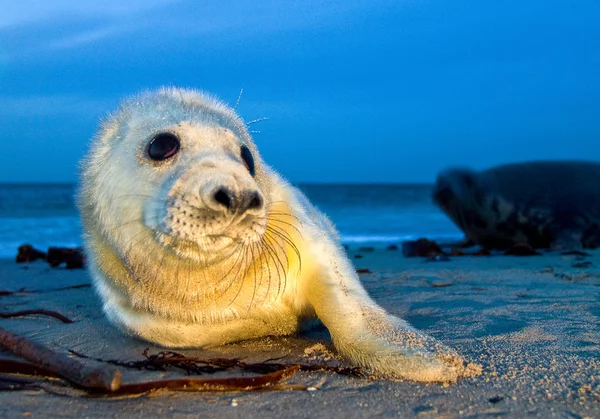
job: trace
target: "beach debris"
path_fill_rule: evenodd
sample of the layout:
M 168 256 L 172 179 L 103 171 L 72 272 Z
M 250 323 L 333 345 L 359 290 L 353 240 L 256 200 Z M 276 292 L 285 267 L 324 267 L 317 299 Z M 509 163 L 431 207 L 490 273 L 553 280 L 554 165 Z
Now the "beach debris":
M 566 250 L 568 251 L 563 251 L 559 254 L 564 255 L 572 255 L 585 257 L 587 256 L 591 256 L 591 254 L 580 250 Z
M 18 247 L 18 253 L 16 257 L 16 263 L 25 263 L 32 262 L 36 260 L 41 259 L 45 260 L 47 255 L 47 254 L 35 248 L 31 245 L 27 244 L 24 244 Z
M 467 254 L 462 249 L 458 248 L 452 248 L 450 252 L 450 255 L 453 256 L 464 256 Z
M 15 291 L 5 290 L 0 290 L 0 296 L 7 296 L 16 295 L 31 294 L 51 292 L 75 289 L 90 288 L 92 285 L 88 283 L 83 283 L 85 284 L 80 284 L 69 286 L 39 290 L 28 290 L 24 287 L 19 289 Z
M 54 374 L 84 389 L 108 392 L 115 392 L 121 385 L 121 372 L 111 367 L 106 367 L 98 368 L 90 367 L 82 363 L 78 360 L 51 350 L 37 343 L 22 336 L 4 329 L 0 327 L 0 346 L 13 354 L 21 357 Z
M 142 354 L 144 359 L 137 361 L 107 360 L 90 357 L 73 350 L 69 350 L 70 354 L 83 359 L 87 359 L 122 367 L 140 370 L 167 371 L 169 367 L 180 369 L 189 374 L 210 374 L 235 369 L 239 369 L 244 372 L 248 372 L 264 374 L 282 370 L 291 367 L 298 367 L 300 371 L 323 371 L 360 378 L 368 377 L 368 374 L 358 367 L 333 366 L 324 364 L 310 364 L 294 363 L 290 364 L 275 362 L 279 359 L 268 359 L 262 362 L 254 363 L 247 363 L 238 358 L 219 358 L 207 359 L 195 357 L 189 357 L 173 351 L 163 351 L 149 355 L 147 347 Z
M 571 267 L 578 268 L 587 268 L 592 266 L 593 265 L 592 262 L 588 261 L 576 261 L 578 262 L 573 262 L 571 265 Z
M 524 243 L 519 243 L 513 246 L 501 253 L 497 252 L 493 253 L 490 249 L 480 247 L 470 250 L 465 250 L 472 242 L 465 240 L 461 242 L 448 244 L 449 243 L 439 244 L 432 240 L 425 238 L 421 238 L 415 241 L 406 241 L 402 243 L 402 252 L 405 257 L 426 257 L 428 262 L 441 261 L 447 261 L 451 260 L 448 256 L 490 256 L 493 254 L 497 255 L 502 254 L 516 256 L 528 256 L 539 255 L 541 254 L 528 244 Z M 566 254 L 572 254 L 579 255 L 579 252 L 575 251 Z M 586 255 L 586 253 L 580 252 Z
M 408 257 L 433 257 L 442 255 L 446 255 L 446 254 L 437 243 L 431 240 L 425 238 L 421 238 L 415 241 L 404 241 L 402 244 L 402 250 L 403 256 Z
M 414 281 L 419 281 L 429 286 L 436 288 L 440 288 L 450 286 L 454 284 L 454 281 L 437 275 L 416 275 L 408 277 L 409 280 Z
M 41 315 L 45 316 L 52 317 L 59 320 L 64 323 L 73 323 L 73 321 L 65 316 L 55 311 L 40 309 L 33 310 L 26 310 L 15 312 L 0 312 L 0 318 L 10 318 L 27 316 L 32 315 Z
M 446 255 L 434 255 L 429 257 L 424 261 L 427 262 L 442 262 L 451 261 L 451 259 Z
M 85 264 L 85 257 L 81 248 L 70 248 L 48 247 L 47 260 L 48 264 L 52 267 L 57 267 L 64 263 L 66 265 L 66 269 L 72 269 L 83 268 Z
M 475 252 L 471 254 L 474 256 L 491 256 L 491 252 L 489 249 L 482 248 L 480 249 L 479 249 Z M 467 255 L 469 254 L 464 254 Z
M 517 243 L 505 251 L 503 255 L 520 256 L 527 256 L 542 255 L 536 251 L 533 247 L 526 243 Z
M 413 409 L 414 413 L 418 415 L 419 416 L 426 416 L 437 415 L 438 411 L 439 410 L 435 407 L 431 405 L 420 405 L 422 406 L 418 406 Z
M 360 269 L 356 269 L 356 272 L 360 274 L 362 273 L 366 274 L 371 273 L 373 272 L 371 271 L 367 268 L 358 268 Z
M 137 395 L 159 390 L 186 391 L 231 391 L 274 390 L 307 390 L 308 386 L 295 385 L 284 386 L 279 383 L 293 375 L 298 371 L 298 366 L 292 366 L 266 374 L 251 376 L 219 378 L 180 378 L 122 384 L 114 389 L 103 389 L 91 388 L 74 383 L 65 377 L 62 372 L 58 373 L 53 370 L 42 367 L 34 363 L 18 361 L 10 359 L 0 359 L 0 373 L 9 374 L 19 374 L 66 379 L 82 389 L 92 393 L 110 396 Z M 11 386 L 8 390 L 47 389 L 31 381 L 22 380 L 20 387 Z M 0 376 L 0 391 L 6 386 L 6 381 L 10 382 L 15 379 Z
M 131 383 L 124 384 L 121 380 L 121 371 L 112 366 L 91 367 L 78 360 L 49 349 L 22 336 L 0 328 L 0 346 L 13 354 L 24 358 L 27 362 L 10 359 L 0 359 L 0 374 L 19 374 L 50 377 L 63 379 L 86 391 L 108 395 L 124 395 L 139 394 L 161 389 L 181 391 L 238 391 L 274 389 L 283 389 L 306 390 L 308 386 L 277 386 L 280 382 L 292 376 L 300 369 L 300 365 L 287 365 L 279 368 L 267 364 L 272 370 L 262 375 L 238 377 L 216 378 L 207 379 L 201 378 L 179 378 L 163 380 Z M 36 388 L 32 382 L 22 380 L 18 383 L 11 378 L 0 376 L 0 390 L 5 389 L 11 390 Z M 173 359 L 173 356 L 163 357 L 163 359 Z M 154 359 L 161 359 L 158 354 Z
M 84 268 L 86 259 L 82 248 L 49 247 L 46 253 L 34 248 L 31 244 L 25 244 L 20 246 L 19 246 L 16 258 L 16 263 L 28 263 L 40 259 L 44 260 L 52 267 L 58 267 L 64 263 L 67 270 L 68 269 L 73 269 Z
M 445 280 L 441 278 L 433 279 L 435 278 L 430 278 L 426 280 L 428 281 L 427 282 L 431 287 L 436 288 L 448 287 L 454 284 L 454 282 L 450 280 Z
M 488 401 L 493 404 L 499 403 L 500 401 L 504 400 L 504 397 L 500 396 L 495 396 L 490 398 L 489 397 Z
M 311 361 L 315 361 L 326 362 L 335 359 L 334 355 L 323 343 L 318 343 L 304 349 L 303 357 Z

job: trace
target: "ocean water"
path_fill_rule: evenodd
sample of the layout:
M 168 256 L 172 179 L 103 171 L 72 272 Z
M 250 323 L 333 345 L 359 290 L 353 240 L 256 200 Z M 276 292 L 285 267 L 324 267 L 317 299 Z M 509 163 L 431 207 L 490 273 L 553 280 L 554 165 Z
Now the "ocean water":
M 364 245 L 383 246 L 421 237 L 436 239 L 458 239 L 462 237 L 460 232 L 448 218 L 431 203 L 430 196 L 431 185 L 314 185 L 298 185 L 315 205 L 332 219 L 341 234 L 343 242 L 350 245 Z M 0 258 L 14 257 L 20 244 L 29 243 L 42 250 L 50 246 L 81 246 L 81 227 L 74 201 L 75 185 L 69 184 L 0 184 Z

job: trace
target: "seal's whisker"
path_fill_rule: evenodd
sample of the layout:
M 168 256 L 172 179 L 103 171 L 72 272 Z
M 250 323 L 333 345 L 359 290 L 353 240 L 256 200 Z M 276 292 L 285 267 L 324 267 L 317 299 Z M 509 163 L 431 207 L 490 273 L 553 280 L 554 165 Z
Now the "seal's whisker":
M 271 234 L 276 236 L 280 233 L 271 230 L 269 233 L 269 239 L 275 243 L 281 250 L 286 259 L 286 264 L 287 268 L 285 272 L 282 294 L 285 290 L 287 281 L 287 275 L 289 274 L 290 266 L 290 262 L 289 255 L 285 248 L 285 245 L 281 243 L 273 237 L 270 237 Z M 298 267 L 297 274 L 299 275 L 301 271 L 301 257 L 296 247 L 295 253 L 297 257 L 298 263 Z M 289 246 L 289 242 L 284 242 L 287 243 Z M 284 241 L 286 239 L 282 238 Z M 277 236 L 280 237 L 282 236 Z
M 243 245 L 240 241 L 229 255 L 227 258 L 231 256 L 235 253 L 239 254 L 238 255 L 235 261 L 232 265 L 228 272 L 225 274 L 221 280 L 225 279 L 233 270 L 238 264 L 240 260 L 241 254 L 239 251 L 243 246 Z
M 270 234 L 273 234 L 277 236 L 286 244 L 291 247 L 294 252 L 298 258 L 298 262 L 301 260 L 299 250 L 293 242 L 289 235 L 284 231 L 282 232 L 277 230 L 270 226 L 269 229 Z M 282 250 L 286 256 L 288 260 L 288 266 L 289 264 L 288 252 L 285 250 L 285 246 L 282 246 Z M 279 241 L 278 244 L 282 244 Z M 288 268 L 289 270 L 289 265 Z
M 133 236 L 129 243 L 126 243 L 126 247 L 129 249 L 124 252 L 127 257 L 130 255 L 134 247 L 138 245 L 138 244 L 149 237 L 146 237 L 152 234 L 150 230 L 142 229 L 141 231 L 134 235 Z M 136 239 L 141 236 L 143 237 L 137 241 Z
M 268 235 L 263 236 L 262 244 L 266 250 L 265 260 L 268 269 L 269 277 L 268 292 L 270 291 L 272 275 L 271 270 L 271 265 L 268 260 L 269 259 L 273 261 L 275 265 L 275 270 L 277 274 L 278 278 L 278 290 L 276 295 L 276 299 L 279 295 L 280 285 L 281 279 L 280 266 L 285 276 L 285 270 L 282 263 L 278 257 L 274 248 L 270 245 Z
M 263 280 L 265 279 L 265 275 L 268 275 L 268 270 L 267 273 L 265 267 L 268 267 L 268 262 L 266 259 L 266 250 L 263 246 L 262 241 L 254 244 L 257 252 L 259 262 L 259 266 L 260 280 L 258 284 L 258 290 L 263 289 Z M 264 303 L 268 297 L 268 294 L 270 286 L 270 279 L 266 278 L 269 280 L 269 285 L 267 286 L 267 290 L 263 297 L 262 302 Z
M 269 237 L 265 236 L 265 240 L 264 245 L 268 250 L 267 255 L 268 259 L 273 262 L 275 270 L 277 277 L 277 291 L 275 295 L 275 300 L 279 297 L 281 289 L 282 272 L 284 277 L 286 276 L 285 268 L 283 264 L 276 251 L 270 242 Z M 270 275 L 271 275 L 270 266 L 269 271 Z M 271 280 L 271 276 L 268 278 Z M 269 282 L 269 288 L 271 285 Z
M 286 265 L 284 269 L 285 272 L 288 272 L 290 268 L 289 258 L 285 248 L 285 245 L 283 244 L 278 240 L 273 237 L 274 234 L 277 235 L 274 231 L 268 229 L 265 235 L 270 241 L 271 244 L 275 250 L 275 254 L 278 256 L 275 246 L 279 247 L 279 248 L 283 254 L 286 258 Z M 276 237 L 280 238 L 282 237 L 278 236 Z
M 236 110 L 238 107 L 240 103 L 241 99 L 244 89 L 243 86 L 240 90 L 240 91 L 234 106 L 233 105 L 233 110 Z
M 138 217 L 134 217 L 136 218 L 131 219 L 112 227 L 111 228 L 106 230 L 106 232 L 111 233 L 115 230 L 116 230 L 125 226 L 132 223 L 139 222 L 141 225 L 143 222 L 142 218 Z
M 274 234 L 276 234 L 289 245 L 296 254 L 298 258 L 299 266 L 298 272 L 301 272 L 301 259 L 300 252 L 298 248 L 294 242 L 289 234 L 285 230 L 273 225 L 271 225 L 266 228 Z
M 289 259 L 284 249 L 278 241 L 270 237 L 267 233 L 265 236 L 265 243 L 270 250 L 270 254 L 275 265 L 278 278 L 278 287 L 276 297 L 280 297 L 279 296 L 281 292 L 282 295 L 285 289 L 285 284 L 287 280 L 287 276 L 289 268 Z M 287 269 L 285 268 L 283 263 L 275 247 L 275 243 L 279 246 L 286 258 Z M 283 291 L 282 288 L 282 274 L 283 276 Z M 279 269 L 279 268 L 281 268 L 281 273 Z
M 244 253 L 244 258 L 243 262 L 244 263 L 239 266 L 244 266 L 244 273 L 241 277 L 240 285 L 235 295 L 232 300 L 231 300 L 227 306 L 228 307 L 229 307 L 236 301 L 240 294 L 244 284 L 246 276 L 247 276 L 248 264 L 247 257 L 248 259 L 248 251 L 247 247 L 243 247 L 242 250 L 243 255 Z
M 224 297 L 231 287 L 236 278 L 239 274 L 241 270 L 241 265 L 240 260 L 243 256 L 244 251 L 239 251 L 243 247 L 240 243 L 236 248 L 236 251 L 238 251 L 238 256 L 228 272 L 218 281 L 219 283 L 225 280 L 236 267 L 238 268 L 236 273 L 231 280 L 225 289 L 220 293 L 219 298 Z
M 177 284 L 179 284 L 179 275 L 181 262 L 181 258 L 175 258 L 176 262 L 176 267 L 174 277 Z
M 152 288 L 156 288 L 159 283 L 158 280 L 158 276 L 161 271 L 162 273 L 162 267 L 165 259 L 168 253 L 166 252 L 161 252 L 162 254 L 162 258 L 161 256 L 160 262 L 154 276 L 154 280 L 152 284 L 151 283 Z M 188 285 L 186 282 L 186 290 L 188 289 L 187 286 Z
M 278 215 L 295 219 L 297 222 L 302 223 L 301 219 L 297 216 L 283 211 L 278 211 L 270 210 L 269 212 L 268 210 L 267 216 L 274 215 Z
M 292 228 L 297 232 L 300 237 L 302 237 L 302 234 L 300 230 L 293 224 L 289 222 L 284 221 L 275 217 L 271 217 L 269 220 L 273 222 L 274 222 L 286 225 Z
M 248 247 L 251 255 L 252 267 L 252 268 L 254 276 L 254 280 L 252 297 L 249 303 L 248 308 L 248 313 L 249 313 L 253 303 L 256 295 L 257 285 L 256 258 L 257 260 L 257 258 L 254 252 L 255 247 L 252 245 Z
M 248 126 L 261 122 L 265 121 L 269 119 L 268 117 L 262 117 L 260 118 L 259 118 L 246 122 L 246 126 Z
M 114 200 L 120 200 L 126 198 L 149 198 L 156 201 L 161 202 L 165 202 L 168 200 L 165 198 L 158 198 L 154 196 L 150 195 L 141 194 L 137 193 L 138 194 L 128 194 L 120 195 L 114 198 Z
M 263 281 L 265 274 L 265 267 L 267 272 L 266 271 L 268 281 L 267 288 L 262 301 L 264 303 L 267 299 L 269 295 L 270 287 L 270 274 L 269 265 L 266 254 L 268 251 L 264 246 L 263 241 L 261 237 L 261 241 L 256 243 L 255 246 L 256 247 L 259 260 L 260 281 L 257 288 L 261 289 Z

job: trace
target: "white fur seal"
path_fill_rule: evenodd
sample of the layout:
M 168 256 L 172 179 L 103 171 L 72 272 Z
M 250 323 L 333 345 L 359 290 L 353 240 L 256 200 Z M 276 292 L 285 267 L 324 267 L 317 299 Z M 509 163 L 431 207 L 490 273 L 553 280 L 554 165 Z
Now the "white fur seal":
M 312 206 L 302 193 L 264 164 L 242 120 L 227 106 L 208 95 L 191 90 L 163 89 L 131 98 L 103 124 L 82 164 L 81 184 L 78 197 L 91 273 L 109 319 L 130 334 L 169 347 L 205 347 L 270 335 L 293 334 L 306 321 L 317 318 L 327 327 L 337 350 L 352 363 L 383 376 L 429 382 L 455 381 L 464 371 L 463 361 L 456 353 L 383 310 L 368 296 L 341 245 L 332 223 Z

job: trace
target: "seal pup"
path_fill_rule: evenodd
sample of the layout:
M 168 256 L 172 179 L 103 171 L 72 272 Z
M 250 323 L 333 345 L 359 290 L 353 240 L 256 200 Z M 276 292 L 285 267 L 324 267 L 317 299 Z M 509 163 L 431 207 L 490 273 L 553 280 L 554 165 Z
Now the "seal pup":
M 300 192 L 264 163 L 242 120 L 230 108 L 207 94 L 190 90 L 164 88 L 125 100 L 118 111 L 105 120 L 83 161 L 78 198 L 90 268 L 95 288 L 103 300 L 103 309 L 109 320 L 131 335 L 168 347 L 207 347 L 270 335 L 288 335 L 317 318 L 326 326 L 339 353 L 353 364 L 386 377 L 431 382 L 455 381 L 465 370 L 460 356 L 399 318 L 389 315 L 368 296 L 341 245 L 335 227 Z
M 600 244 L 600 163 L 580 161 L 535 161 L 503 165 L 479 172 L 468 169 L 449 169 L 439 174 L 433 192 L 433 200 L 472 241 L 487 249 L 507 249 L 519 244 L 527 244 L 533 248 L 549 248 L 555 250 L 574 250 L 582 248 L 597 248 Z

